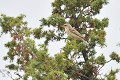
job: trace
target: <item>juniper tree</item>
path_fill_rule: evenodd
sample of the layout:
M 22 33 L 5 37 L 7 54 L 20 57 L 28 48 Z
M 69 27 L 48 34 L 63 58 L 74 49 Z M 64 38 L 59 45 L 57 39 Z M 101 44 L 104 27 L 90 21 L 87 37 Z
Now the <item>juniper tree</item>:
M 14 71 L 17 76 L 19 77 L 15 79 L 17 80 L 21 79 L 26 80 L 30 77 L 34 80 L 70 80 L 68 79 L 77 80 L 115 80 L 116 78 L 115 74 L 119 71 L 118 69 L 114 70 L 111 70 L 108 74 L 104 75 L 99 74 L 102 68 L 108 63 L 113 60 L 114 60 L 119 63 L 120 62 L 120 58 L 118 54 L 114 52 L 113 51 L 110 55 L 110 60 L 106 60 L 104 54 L 99 54 L 99 56 L 96 56 L 96 54 L 100 53 L 95 50 L 96 45 L 97 46 L 102 47 L 106 46 L 105 42 L 105 38 L 106 34 L 105 30 L 108 26 L 109 20 L 108 18 L 99 19 L 95 18 L 95 15 L 100 14 L 100 10 L 104 7 L 103 6 L 108 4 L 108 0 L 53 0 L 55 1 L 51 3 L 52 7 L 52 15 L 51 15 L 47 18 L 42 18 L 40 21 L 41 23 L 39 27 L 32 29 L 27 26 L 27 21 L 24 21 L 25 15 L 21 15 L 16 17 L 13 17 L 2 14 L 0 17 L 0 25 L 2 30 L 0 35 L 5 34 L 10 34 L 11 40 L 7 43 L 5 45 L 8 49 L 9 50 L 4 58 L 4 60 L 9 60 L 10 64 L 5 67 L 8 68 L 8 69 Z M 84 35 L 85 40 L 89 43 L 86 46 L 82 41 L 78 41 L 70 38 L 69 37 L 65 38 L 64 36 L 65 34 L 64 30 L 61 26 L 66 22 L 70 23 L 80 34 Z M 49 44 L 49 42 L 55 41 L 60 42 L 58 41 L 64 40 L 65 44 L 60 50 L 60 52 L 55 54 L 53 57 L 49 56 L 48 48 Z M 43 43 L 38 44 L 35 39 L 42 40 L 44 39 Z M 20 74 L 21 71 L 25 72 L 23 73 L 25 74 Z M 47 30 L 43 29 L 47 26 Z M 31 38 L 32 35 L 35 38 Z M 56 47 L 58 46 L 60 45 L 56 45 Z M 104 76 L 102 77 L 99 76 Z

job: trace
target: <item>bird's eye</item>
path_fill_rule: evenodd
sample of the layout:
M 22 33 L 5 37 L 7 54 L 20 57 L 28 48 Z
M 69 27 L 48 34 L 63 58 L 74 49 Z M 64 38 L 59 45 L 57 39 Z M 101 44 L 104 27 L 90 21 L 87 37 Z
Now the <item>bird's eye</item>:
M 66 24 L 63 26 L 68 26 Z

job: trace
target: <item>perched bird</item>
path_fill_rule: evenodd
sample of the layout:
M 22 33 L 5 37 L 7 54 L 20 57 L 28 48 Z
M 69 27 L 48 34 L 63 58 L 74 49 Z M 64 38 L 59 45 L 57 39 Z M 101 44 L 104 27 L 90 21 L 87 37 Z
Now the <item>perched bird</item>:
M 65 32 L 66 32 L 68 36 L 74 39 L 82 41 L 86 43 L 87 44 L 88 44 L 85 40 L 83 36 L 76 30 L 68 23 L 65 24 L 61 27 L 65 28 Z

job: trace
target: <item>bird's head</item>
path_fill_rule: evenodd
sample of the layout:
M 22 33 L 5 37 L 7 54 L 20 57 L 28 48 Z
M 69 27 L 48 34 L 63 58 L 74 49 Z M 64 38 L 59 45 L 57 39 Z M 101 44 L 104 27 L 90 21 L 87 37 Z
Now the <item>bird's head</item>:
M 65 28 L 73 27 L 68 23 L 65 23 L 62 27 Z

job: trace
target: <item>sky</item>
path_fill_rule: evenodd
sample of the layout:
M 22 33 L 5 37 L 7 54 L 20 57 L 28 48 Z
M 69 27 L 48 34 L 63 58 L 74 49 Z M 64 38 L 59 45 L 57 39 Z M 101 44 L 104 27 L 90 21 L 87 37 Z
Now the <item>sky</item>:
M 55 0 L 0 0 L 0 14 L 3 13 L 9 16 L 17 16 L 21 14 L 25 14 L 26 16 L 25 20 L 28 21 L 28 26 L 31 27 L 36 28 L 34 27 L 39 27 L 40 23 L 40 21 L 38 21 L 42 18 L 46 18 L 50 16 L 51 14 L 52 7 L 51 6 L 51 2 Z M 98 55 L 101 54 L 103 54 L 109 59 L 108 57 L 110 53 L 114 51 L 120 54 L 120 47 L 116 46 L 120 41 L 120 36 L 119 38 L 120 32 L 120 4 L 119 6 L 120 0 L 110 0 L 108 5 L 105 5 L 101 10 L 100 14 L 96 16 L 99 19 L 103 19 L 101 18 L 108 17 L 109 19 L 109 24 L 108 28 L 106 28 L 107 35 L 106 36 L 106 41 L 107 47 L 102 49 L 100 48 L 96 48 Z M 3 56 L 6 54 L 7 50 L 4 46 L 4 45 L 10 38 L 9 39 L 8 35 L 3 35 L 0 39 L 0 70 L 4 69 L 4 66 L 9 63 L 4 61 L 3 60 Z M 59 52 L 60 48 L 65 44 L 61 41 L 62 42 L 56 42 L 50 43 L 49 50 L 50 54 L 54 55 L 52 54 Z M 113 61 L 105 66 L 102 71 L 106 73 L 112 68 L 113 69 L 114 69 L 119 66 L 120 69 L 120 64 L 118 64 Z M 1 75 L 1 72 L 0 75 L 0 80 L 4 80 L 9 79 L 9 80 L 11 79 L 7 76 Z M 118 76 L 120 73 L 117 76 L 118 79 L 120 80 L 120 78 Z M 53 50 L 54 48 L 54 52 Z

